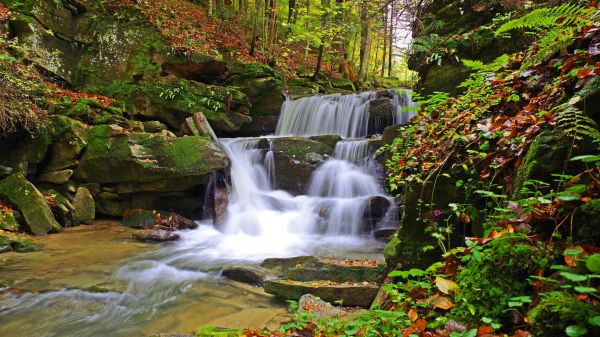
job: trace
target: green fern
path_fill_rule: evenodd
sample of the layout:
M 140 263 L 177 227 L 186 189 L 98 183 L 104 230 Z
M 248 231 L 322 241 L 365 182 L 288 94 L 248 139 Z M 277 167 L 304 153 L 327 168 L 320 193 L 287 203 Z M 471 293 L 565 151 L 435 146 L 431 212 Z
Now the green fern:
M 556 107 L 554 116 L 557 123 L 558 128 L 562 130 L 565 135 L 570 136 L 578 140 L 581 140 L 585 138 L 589 138 L 593 140 L 600 140 L 600 132 L 595 121 L 586 115 L 585 112 L 571 104 L 567 103 Z
M 558 25 L 565 26 L 571 24 L 576 18 L 578 16 L 586 13 L 586 8 L 577 4 L 566 3 L 561 5 L 553 7 L 539 8 L 521 17 L 505 23 L 497 29 L 496 34 L 497 35 L 516 29 L 530 29 L 552 27 Z

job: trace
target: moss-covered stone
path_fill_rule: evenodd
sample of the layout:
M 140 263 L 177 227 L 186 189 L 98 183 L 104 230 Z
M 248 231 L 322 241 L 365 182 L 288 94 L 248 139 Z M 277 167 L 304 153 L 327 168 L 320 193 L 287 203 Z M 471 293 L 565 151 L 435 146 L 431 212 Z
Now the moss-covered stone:
M 12 234 L 8 235 L 2 234 L 0 231 L 0 253 L 11 251 L 22 252 L 29 252 L 34 251 L 39 249 L 39 245 L 34 241 L 24 236 Z
M 20 226 L 18 222 L 15 217 L 14 210 L 8 208 L 0 207 L 0 230 L 2 230 L 14 232 L 18 230 Z
M 243 330 L 239 329 L 222 328 L 211 326 L 205 326 L 200 328 L 196 333 L 195 337 L 238 337 L 243 334 Z
M 341 303 L 346 306 L 352 306 L 369 307 L 379 288 L 376 283 L 367 283 L 349 284 L 347 283 L 341 284 L 319 281 L 321 282 L 304 282 L 285 280 L 266 280 L 264 287 L 265 292 L 272 294 L 283 299 L 292 300 L 296 301 L 306 294 L 311 294 L 331 303 Z
M 161 183 L 156 188 L 163 191 L 182 191 L 187 190 L 202 183 L 204 179 L 214 171 L 225 168 L 228 162 L 227 158 L 220 146 L 207 138 L 198 136 L 170 137 L 164 134 L 136 133 L 130 133 L 119 127 L 112 125 L 100 125 L 92 128 L 88 134 L 87 140 L 89 144 L 74 175 L 77 179 L 92 183 Z
M 271 142 L 274 153 L 275 165 L 275 182 L 277 187 L 293 193 L 302 193 L 312 174 L 320 162 L 333 155 L 335 144 L 340 138 L 336 136 L 327 137 L 326 136 L 308 138 L 298 137 L 293 137 L 273 138 Z
M 72 217 L 73 223 L 74 225 L 85 224 L 90 224 L 94 219 L 96 215 L 95 204 L 94 199 L 89 190 L 85 187 L 79 187 L 76 191 L 72 204 L 73 208 Z
M 44 235 L 51 231 L 56 231 L 61 230 L 61 227 L 54 218 L 51 210 L 47 203 L 46 198 L 20 173 L 15 173 L 0 182 L 0 196 L 9 201 L 23 216 L 25 220 L 25 226 L 28 231 L 37 235 Z
M 528 313 L 531 320 L 532 331 L 536 336 L 553 337 L 561 337 L 565 336 L 565 330 L 568 325 L 579 325 L 588 328 L 588 333 L 584 336 L 599 336 L 600 330 L 597 326 L 592 326 L 589 322 L 590 318 L 600 315 L 600 311 L 597 306 L 579 300 L 573 297 L 564 295 L 566 294 L 558 292 L 543 295 L 539 304 Z
M 588 242 L 594 245 L 598 245 L 600 242 L 600 199 L 594 199 L 584 204 L 578 208 L 575 214 L 575 221 L 573 222 L 574 238 L 574 242 Z
M 300 281 L 309 281 L 326 280 L 336 282 L 343 282 L 347 281 L 354 282 L 377 282 L 381 281 L 385 269 L 385 265 L 372 266 L 354 265 L 347 265 L 334 263 L 326 260 L 318 259 L 305 263 L 296 265 L 288 270 L 285 274 L 285 279 Z

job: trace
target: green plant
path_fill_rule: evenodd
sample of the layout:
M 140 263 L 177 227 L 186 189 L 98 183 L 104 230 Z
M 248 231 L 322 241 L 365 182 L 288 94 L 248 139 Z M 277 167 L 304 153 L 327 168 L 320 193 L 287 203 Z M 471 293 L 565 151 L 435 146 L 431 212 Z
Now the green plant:
M 516 29 L 532 29 L 553 27 L 557 25 L 566 26 L 572 23 L 577 15 L 585 14 L 587 12 L 585 7 L 578 4 L 570 3 L 565 3 L 561 5 L 553 7 L 538 8 L 516 19 L 507 22 L 501 25 L 496 31 L 496 36 Z
M 586 115 L 585 112 L 579 109 L 573 104 L 566 103 L 556 107 L 554 110 L 554 116 L 557 122 L 558 127 L 562 130 L 565 135 L 573 137 L 577 140 L 581 140 L 585 138 L 590 138 L 593 140 L 600 140 L 600 132 L 595 121 Z

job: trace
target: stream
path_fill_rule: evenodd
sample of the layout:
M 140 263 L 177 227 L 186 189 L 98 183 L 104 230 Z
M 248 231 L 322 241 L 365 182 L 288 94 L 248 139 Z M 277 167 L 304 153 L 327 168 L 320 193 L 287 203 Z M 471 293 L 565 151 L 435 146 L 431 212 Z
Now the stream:
M 364 229 L 362 216 L 369 200 L 374 197 L 387 198 L 381 185 L 382 166 L 374 161 L 366 138 L 369 132 L 367 108 L 375 93 L 363 93 L 352 95 L 314 96 L 285 102 L 275 137 L 338 134 L 345 138 L 336 145 L 333 156 L 315 170 L 304 195 L 295 196 L 274 186 L 273 152 L 263 146 L 265 139 L 270 144 L 271 137 L 220 139 L 232 162 L 228 209 L 223 223 L 217 230 L 210 220 L 199 221 L 199 229 L 179 232 L 181 241 L 156 245 L 140 243 L 131 240 L 131 230 L 110 221 L 99 221 L 95 225 L 76 227 L 42 239 L 43 251 L 26 254 L 7 253 L 0 256 L 0 284 L 8 285 L 0 290 L 0 336 L 23 337 L 93 337 L 97 336 L 134 337 L 166 332 L 190 333 L 205 324 L 232 327 L 274 328 L 288 318 L 284 302 L 264 293 L 262 289 L 223 279 L 219 274 L 223 267 L 231 265 L 259 265 L 265 258 L 311 255 L 358 259 L 382 259 L 383 244 Z M 394 100 L 396 110 L 411 102 L 399 94 Z M 390 116 L 397 124 L 409 117 Z M 383 222 L 397 212 L 393 208 Z

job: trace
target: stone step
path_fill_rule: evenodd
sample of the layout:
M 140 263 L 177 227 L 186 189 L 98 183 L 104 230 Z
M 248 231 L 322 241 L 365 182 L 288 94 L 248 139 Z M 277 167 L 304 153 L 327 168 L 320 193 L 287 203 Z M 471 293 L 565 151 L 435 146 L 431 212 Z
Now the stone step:
M 344 306 L 348 306 L 369 307 L 377 293 L 379 288 L 377 283 L 367 282 L 345 282 L 315 281 L 307 282 L 287 280 L 269 280 L 265 282 L 264 291 L 286 300 L 299 300 L 304 294 L 311 294 L 325 301 L 332 303 L 338 303 Z
M 372 260 L 352 260 L 332 258 L 317 258 L 296 265 L 288 269 L 284 274 L 285 279 L 297 281 L 310 281 L 325 280 L 335 282 L 379 282 L 383 277 L 385 265 Z

